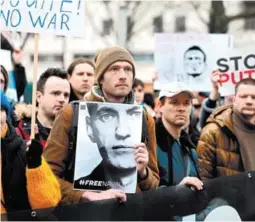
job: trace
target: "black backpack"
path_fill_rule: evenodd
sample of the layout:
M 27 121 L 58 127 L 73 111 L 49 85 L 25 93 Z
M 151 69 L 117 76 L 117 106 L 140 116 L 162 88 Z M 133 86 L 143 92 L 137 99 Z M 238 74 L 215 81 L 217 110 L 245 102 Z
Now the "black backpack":
M 66 168 L 64 174 L 64 179 L 72 183 L 74 178 L 74 170 L 75 156 L 76 150 L 77 132 L 78 126 L 79 106 L 79 102 L 81 101 L 75 100 L 77 101 L 73 101 L 70 103 L 72 107 L 73 113 L 72 123 L 70 129 L 69 134 L 68 153 L 66 165 Z M 146 143 L 147 143 L 148 139 L 147 119 L 148 120 L 147 112 L 144 107 L 143 109 L 143 113 L 142 128 L 142 137 L 141 142 Z

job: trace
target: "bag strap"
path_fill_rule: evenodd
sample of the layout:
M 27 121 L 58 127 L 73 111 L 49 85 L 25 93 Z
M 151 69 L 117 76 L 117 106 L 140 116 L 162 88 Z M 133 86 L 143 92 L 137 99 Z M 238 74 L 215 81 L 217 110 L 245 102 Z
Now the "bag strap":
M 146 109 L 145 108 L 144 106 L 143 108 L 142 123 L 142 136 L 141 140 L 143 143 L 147 143 L 148 141 L 148 135 L 147 122 L 148 118 Z
M 77 131 L 78 124 L 79 108 L 79 101 L 73 101 L 70 103 L 72 106 L 72 111 L 73 111 L 71 127 L 69 133 L 68 153 L 67 164 L 67 169 L 70 170 L 72 169 L 74 164 L 75 158 L 76 143 Z

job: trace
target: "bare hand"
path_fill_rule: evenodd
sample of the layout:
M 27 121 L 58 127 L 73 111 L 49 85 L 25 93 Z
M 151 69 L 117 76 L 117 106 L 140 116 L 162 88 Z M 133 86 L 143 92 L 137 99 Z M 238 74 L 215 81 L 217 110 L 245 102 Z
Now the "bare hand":
M 141 178 L 145 178 L 147 173 L 146 172 L 146 168 L 148 164 L 149 160 L 149 154 L 146 145 L 143 143 L 141 143 L 136 145 L 135 155 L 135 159 L 137 164 L 137 170 L 140 177 Z
M 22 52 L 19 50 L 14 50 L 12 54 L 13 60 L 15 64 L 21 64 L 22 58 Z
M 83 193 L 82 198 L 83 199 L 91 201 L 94 201 L 108 199 L 113 199 L 117 198 L 120 202 L 126 202 L 127 200 L 126 194 L 122 191 L 113 189 L 109 189 L 109 190 L 101 192 L 100 193 L 87 191 Z
M 220 78 L 220 74 L 219 70 L 213 70 L 212 74 L 211 75 L 211 81 L 214 88 L 218 89 L 219 87 Z
M 203 182 L 196 177 L 184 177 L 182 181 L 178 184 L 183 185 L 185 185 L 194 187 L 198 190 L 202 190 L 203 188 Z

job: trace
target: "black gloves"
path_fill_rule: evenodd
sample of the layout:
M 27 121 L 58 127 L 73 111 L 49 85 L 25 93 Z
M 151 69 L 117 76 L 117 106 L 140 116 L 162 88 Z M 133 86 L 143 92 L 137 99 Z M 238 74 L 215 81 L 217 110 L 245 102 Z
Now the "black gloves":
M 26 151 L 27 161 L 28 168 L 35 168 L 40 166 L 41 164 L 41 156 L 43 152 L 43 148 L 41 144 L 39 139 L 36 138 L 31 140 L 31 144 L 28 148 L 27 153 Z

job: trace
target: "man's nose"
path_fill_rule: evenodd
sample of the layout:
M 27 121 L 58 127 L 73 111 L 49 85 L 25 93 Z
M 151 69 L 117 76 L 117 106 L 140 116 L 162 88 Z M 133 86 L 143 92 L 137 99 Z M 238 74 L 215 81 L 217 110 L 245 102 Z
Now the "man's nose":
M 246 104 L 251 105 L 255 102 L 251 97 L 252 96 L 248 96 L 246 100 Z
M 60 103 L 64 103 L 65 101 L 66 100 L 64 95 L 62 93 L 59 97 L 59 101 Z
M 124 140 L 131 136 L 130 134 L 130 130 L 129 129 L 128 124 L 125 123 L 125 116 L 124 118 L 120 118 L 119 122 L 118 120 L 118 125 L 116 129 L 116 138 L 120 140 Z
M 88 79 L 88 77 L 86 73 L 83 75 L 83 81 L 87 81 Z
M 180 104 L 177 109 L 178 111 L 182 111 L 182 112 L 186 110 L 185 107 L 185 106 L 186 105 Z
M 124 69 L 125 68 L 121 68 L 119 71 L 120 75 L 119 73 L 120 77 L 119 75 L 120 79 L 126 79 L 127 78 L 127 74 Z

